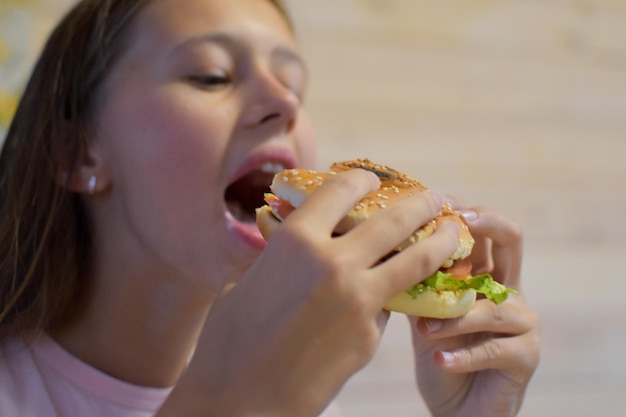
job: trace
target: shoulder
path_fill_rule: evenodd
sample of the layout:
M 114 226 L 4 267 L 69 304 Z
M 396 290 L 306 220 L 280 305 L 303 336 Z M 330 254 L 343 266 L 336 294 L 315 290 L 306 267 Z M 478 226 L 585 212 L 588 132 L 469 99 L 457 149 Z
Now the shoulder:
M 71 415 L 143 417 L 153 416 L 171 390 L 135 386 L 116 379 L 99 371 L 71 354 L 44 333 L 40 335 L 21 339 L 13 337 L 0 340 L 0 416 L 11 415 L 38 415 L 53 416 Z
M 51 405 L 45 402 L 49 402 L 36 361 L 29 347 L 27 340 L 16 336 L 8 336 L 0 340 L 0 415 L 23 415 L 27 409 L 33 412 L 46 411 L 50 416 Z

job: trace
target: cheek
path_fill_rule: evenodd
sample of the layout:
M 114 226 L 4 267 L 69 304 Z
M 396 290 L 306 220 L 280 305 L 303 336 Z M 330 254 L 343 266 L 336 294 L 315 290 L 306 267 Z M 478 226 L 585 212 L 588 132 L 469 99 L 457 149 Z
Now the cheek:
M 124 174 L 124 181 L 131 181 L 134 176 L 146 176 L 147 183 L 163 186 L 178 182 L 177 189 L 184 190 L 192 186 L 202 179 L 207 180 L 224 152 L 228 135 L 228 120 L 224 115 L 206 111 L 202 106 L 168 97 L 151 97 L 134 104 L 131 109 L 126 105 L 116 111 L 117 119 L 121 125 L 121 134 L 111 138 L 115 143 L 114 161 L 122 161 L 117 171 Z
M 229 135 L 229 119 L 224 115 L 210 112 L 193 102 L 184 103 L 171 98 L 164 100 L 155 96 L 145 98 L 141 103 L 128 101 L 110 113 L 111 128 L 104 140 L 109 142 L 111 168 L 112 194 L 123 222 L 143 239 L 147 239 L 160 246 L 158 242 L 178 241 L 180 247 L 200 245 L 201 231 L 209 227 L 209 216 L 220 191 L 216 178 L 220 170 Z M 176 249 L 166 248 L 169 252 Z

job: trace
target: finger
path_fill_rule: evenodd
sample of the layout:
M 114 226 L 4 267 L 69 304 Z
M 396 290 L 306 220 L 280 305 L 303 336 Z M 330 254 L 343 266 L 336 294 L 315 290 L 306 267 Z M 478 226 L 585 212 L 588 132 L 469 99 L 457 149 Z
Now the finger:
M 522 242 L 522 232 L 520 226 L 513 220 L 495 211 L 479 207 L 471 209 L 464 209 L 460 213 L 467 224 L 472 234 L 478 237 L 485 237 L 490 239 L 492 244 L 491 255 L 494 265 L 492 274 L 494 278 L 508 286 L 515 288 L 519 290 L 523 247 Z
M 456 196 L 448 195 L 444 195 L 445 202 L 451 205 L 452 205 L 453 209 L 456 210 L 460 210 L 465 209 L 470 207 L 469 203 Z
M 458 247 L 459 229 L 454 222 L 444 222 L 439 226 L 434 234 L 427 238 L 423 239 L 412 245 L 390 259 L 371 269 L 372 285 L 379 287 L 379 294 L 384 297 L 385 301 L 428 277 L 438 270 L 441 266 Z
M 417 323 L 418 329 L 422 334 L 431 339 L 441 339 L 455 336 L 487 332 L 510 335 L 517 335 L 525 333 L 538 326 L 539 319 L 536 313 L 527 307 L 520 295 L 510 295 L 508 300 L 503 303 L 497 305 L 488 300 L 477 301 L 470 311 L 464 316 L 456 319 L 444 320 L 425 318 L 420 318 Z
M 392 204 L 384 209 L 377 212 L 366 221 L 362 222 L 355 228 L 340 238 L 347 246 L 352 247 L 356 257 L 377 261 L 391 252 L 417 230 L 430 221 L 441 211 L 442 200 L 440 196 L 429 191 L 425 191 L 407 197 Z M 366 246 L 361 242 L 367 242 Z
M 439 351 L 435 353 L 434 358 L 436 364 L 446 370 L 457 373 L 470 373 L 488 369 L 522 369 L 529 373 L 535 368 L 539 360 L 538 350 L 539 340 L 537 332 L 530 332 L 516 337 L 500 338 L 486 338 L 472 345 L 449 351 Z
M 475 242 L 471 253 L 469 259 L 472 265 L 472 275 L 477 275 L 492 272 L 494 267 L 492 255 L 492 240 L 484 236 L 474 236 Z
M 368 193 L 377 189 L 380 184 L 378 177 L 373 173 L 360 169 L 353 169 L 333 176 L 328 179 L 304 201 L 302 205 L 290 215 L 285 221 L 311 230 L 331 232 L 337 224 L 354 206 L 360 200 Z
M 504 245 L 517 243 L 520 239 L 522 232 L 519 224 L 501 213 L 484 207 L 475 207 L 465 209 L 458 211 L 470 229 L 473 235 L 488 237 L 499 244 Z
M 472 251 L 469 258 L 472 264 L 472 274 L 477 275 L 485 273 L 491 273 L 494 265 L 493 264 L 491 241 L 487 236 L 480 236 L 474 232 L 472 235 L 475 241 Z M 443 199 L 448 203 L 463 216 L 470 217 L 474 215 L 475 211 L 469 203 L 455 196 L 445 195 Z M 464 218 L 466 224 L 468 220 Z

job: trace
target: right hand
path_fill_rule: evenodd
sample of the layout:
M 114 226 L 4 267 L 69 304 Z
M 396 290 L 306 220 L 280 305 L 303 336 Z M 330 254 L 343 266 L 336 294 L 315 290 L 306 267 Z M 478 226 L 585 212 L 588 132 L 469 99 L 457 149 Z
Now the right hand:
M 269 240 L 264 252 L 228 293 L 215 302 L 207 319 L 194 356 L 188 368 L 159 415 L 199 415 L 209 410 L 215 416 L 316 416 L 329 403 L 348 378 L 364 366 L 375 354 L 388 314 L 381 309 L 388 299 L 434 272 L 456 248 L 459 230 L 453 225 L 442 227 L 431 237 L 421 241 L 383 263 L 377 262 L 415 230 L 435 217 L 441 206 L 441 198 L 429 192 L 423 192 L 391 205 L 343 236 L 333 238 L 332 229 L 364 195 L 378 187 L 378 180 L 373 174 L 360 170 L 351 170 L 335 176 L 318 189 L 302 206 L 290 215 Z

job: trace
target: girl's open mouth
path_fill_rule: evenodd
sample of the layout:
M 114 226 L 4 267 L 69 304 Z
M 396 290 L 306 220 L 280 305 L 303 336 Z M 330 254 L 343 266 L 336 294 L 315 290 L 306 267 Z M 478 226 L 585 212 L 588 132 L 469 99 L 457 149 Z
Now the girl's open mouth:
M 226 206 L 230 214 L 238 221 L 245 224 L 251 224 L 255 223 L 255 209 L 265 204 L 263 198 L 264 194 L 270 192 L 269 187 L 275 174 L 283 170 L 285 167 L 281 162 L 265 162 L 238 179 L 227 188 L 224 195 Z

